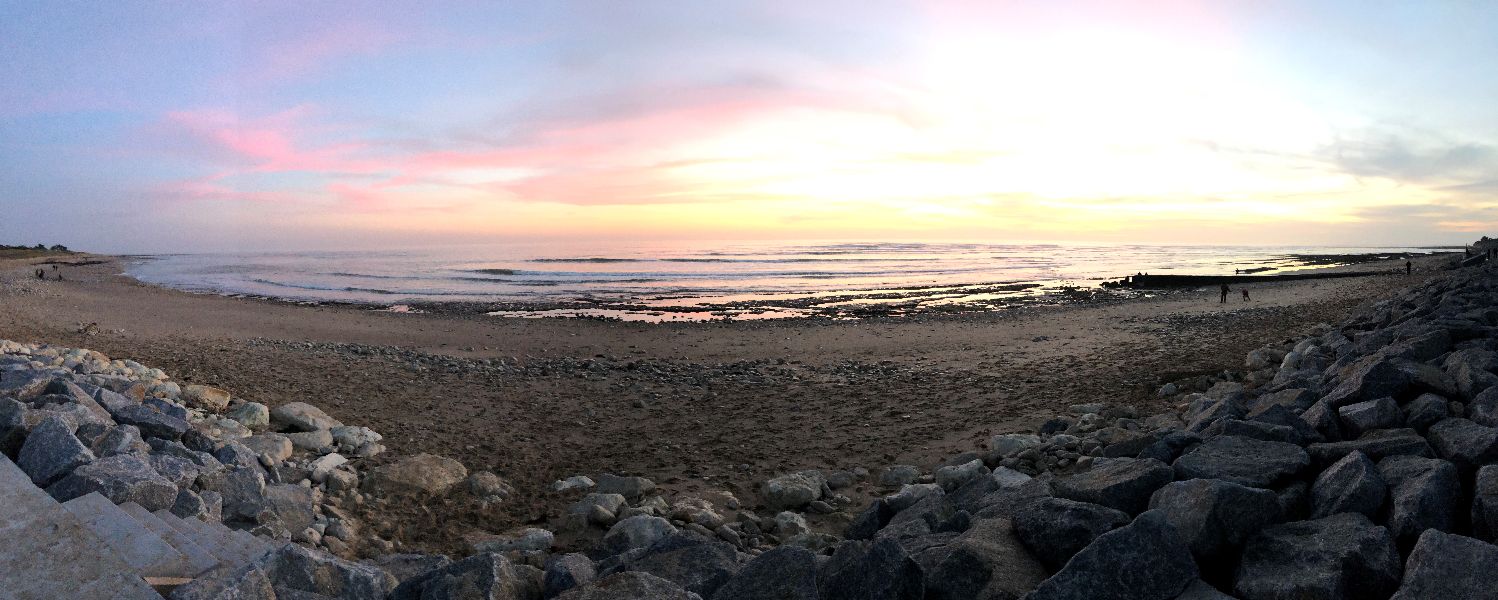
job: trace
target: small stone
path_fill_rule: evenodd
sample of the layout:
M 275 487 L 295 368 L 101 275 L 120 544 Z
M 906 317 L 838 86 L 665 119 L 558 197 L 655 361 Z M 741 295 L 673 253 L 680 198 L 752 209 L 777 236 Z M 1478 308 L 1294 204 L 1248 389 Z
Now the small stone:
M 767 506 L 772 510 L 780 510 L 790 508 L 798 508 L 821 498 L 825 480 L 818 471 L 810 470 L 777 477 L 766 481 L 761 488 L 761 494 Z
M 295 432 L 308 432 L 329 429 L 343 424 L 324 413 L 321 409 L 303 402 L 292 402 L 275 408 L 271 411 L 270 418 L 271 424 L 281 430 L 287 430 Z
M 570 477 L 564 480 L 559 480 L 553 483 L 551 487 L 552 491 L 557 492 L 566 492 L 580 489 L 584 490 L 593 488 L 596 484 L 592 479 L 581 475 Z
M 511 551 L 529 551 L 534 552 L 549 551 L 554 542 L 555 535 L 549 530 L 537 528 L 526 528 L 495 539 L 485 540 L 474 544 L 475 551 L 481 553 L 487 552 L 500 553 Z

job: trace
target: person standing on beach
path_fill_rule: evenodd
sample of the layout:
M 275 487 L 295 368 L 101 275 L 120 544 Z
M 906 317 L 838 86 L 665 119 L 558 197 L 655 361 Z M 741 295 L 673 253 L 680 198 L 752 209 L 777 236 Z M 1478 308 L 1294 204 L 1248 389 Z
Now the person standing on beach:
M 1226 283 L 1222 284 L 1220 289 L 1221 295 L 1220 303 L 1225 303 L 1230 290 L 1229 286 Z
M 1250 301 L 1250 297 L 1249 292 L 1246 288 L 1241 288 L 1242 298 L 1245 303 L 1246 302 Z
M 1412 273 L 1412 262 L 1408 261 L 1406 263 L 1406 267 L 1407 275 L 1413 274 Z

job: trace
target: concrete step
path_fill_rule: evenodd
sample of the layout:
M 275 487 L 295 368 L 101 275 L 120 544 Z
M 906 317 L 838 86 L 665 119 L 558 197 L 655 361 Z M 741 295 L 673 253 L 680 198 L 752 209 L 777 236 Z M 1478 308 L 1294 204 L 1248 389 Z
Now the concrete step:
M 40 489 L 8 458 L 0 455 L 0 540 L 4 540 L 5 550 L 0 553 L 0 595 L 9 600 L 48 600 L 58 598 L 85 600 L 161 600 L 161 596 L 151 589 L 138 572 L 118 556 L 75 515 Z
M 220 565 L 233 566 L 237 565 L 239 559 L 232 546 L 224 529 L 219 525 L 216 529 L 213 525 L 197 519 L 182 519 L 165 511 L 158 511 L 157 516 L 169 525 L 198 541 L 200 545 L 210 549 L 220 560 Z
M 119 557 L 146 577 L 192 577 L 200 572 L 193 568 L 186 556 L 99 493 L 95 492 L 66 502 L 61 505 L 77 517 Z
M 197 573 L 207 572 L 219 564 L 222 559 L 210 549 L 203 547 L 189 536 L 163 522 L 149 511 L 131 501 L 120 505 L 121 509 L 161 537 L 189 559 L 189 563 Z

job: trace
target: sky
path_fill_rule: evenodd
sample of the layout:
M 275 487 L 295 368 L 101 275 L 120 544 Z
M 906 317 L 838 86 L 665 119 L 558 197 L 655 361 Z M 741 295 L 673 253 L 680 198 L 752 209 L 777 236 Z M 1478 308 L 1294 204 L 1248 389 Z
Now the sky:
M 1461 244 L 1498 228 L 1498 2 L 1258 1 L 716 2 L 43 2 L 0 0 L 0 243 L 44 243 L 111 252 L 352 249 L 513 241 L 829 239 L 1373 245 Z

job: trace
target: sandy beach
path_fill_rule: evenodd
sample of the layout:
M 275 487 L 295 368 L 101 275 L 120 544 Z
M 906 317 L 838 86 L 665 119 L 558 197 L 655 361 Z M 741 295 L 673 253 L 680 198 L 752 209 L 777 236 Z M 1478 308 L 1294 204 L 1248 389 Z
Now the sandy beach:
M 1218 302 L 1216 290 L 1178 290 L 1127 302 L 883 320 L 644 324 L 570 319 L 511 319 L 455 314 L 398 314 L 354 306 L 310 306 L 264 300 L 184 293 L 141 284 L 121 275 L 121 259 L 108 257 L 99 265 L 61 267 L 66 281 L 37 281 L 31 274 L 40 258 L 0 261 L 0 337 L 90 348 L 163 368 L 179 381 L 214 385 L 272 407 L 292 401 L 310 401 L 341 420 L 381 431 L 394 456 L 429 452 L 457 458 L 471 469 L 489 469 L 514 483 L 519 496 L 501 511 L 466 515 L 437 529 L 454 530 L 474 525 L 493 530 L 554 517 L 562 503 L 548 501 L 548 483 L 570 475 L 609 472 L 648 476 L 670 493 L 728 489 L 752 503 L 754 483 L 794 468 L 876 468 L 894 463 L 926 465 L 999 433 L 1025 431 L 1069 405 L 1102 401 L 1157 409 L 1155 391 L 1161 384 L 1240 367 L 1246 352 L 1305 332 L 1437 274 L 1450 257 L 1417 258 L 1414 276 L 1403 275 L 1403 263 L 1356 265 L 1357 270 L 1385 270 L 1389 275 L 1253 285 L 1251 301 Z M 435 531 L 412 528 L 409 542 L 439 539 Z

